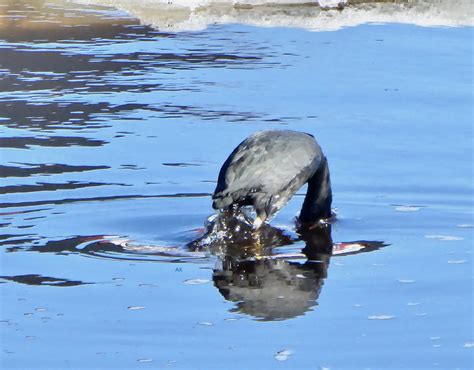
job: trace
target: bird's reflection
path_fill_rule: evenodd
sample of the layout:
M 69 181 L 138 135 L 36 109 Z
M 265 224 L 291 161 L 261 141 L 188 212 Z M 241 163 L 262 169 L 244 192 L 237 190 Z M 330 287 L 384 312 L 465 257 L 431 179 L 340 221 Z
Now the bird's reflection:
M 345 246 L 349 246 L 348 253 L 377 249 L 385 244 L 378 242 L 358 242 L 333 244 L 330 224 L 322 224 L 311 229 L 299 229 L 296 236 L 288 235 L 285 231 L 266 224 L 255 232 L 246 216 L 242 214 L 235 217 L 218 216 L 208 224 L 206 234 L 188 245 L 190 249 L 197 250 L 208 247 L 220 259 L 213 271 L 213 283 L 225 299 L 236 303 L 235 308 L 231 311 L 250 315 L 259 320 L 283 320 L 302 315 L 316 305 L 325 280 L 328 275 L 328 269 L 333 250 L 337 254 L 346 254 Z M 277 253 L 276 248 L 300 242 L 306 243 L 300 253 Z
M 285 259 L 267 257 L 242 259 L 235 255 L 229 254 L 223 256 L 218 267 L 214 269 L 213 276 L 214 284 L 225 299 L 236 302 L 235 312 L 245 313 L 261 320 L 282 320 L 298 316 L 303 314 L 316 304 L 326 277 L 332 249 L 331 226 L 330 225 L 313 230 L 312 237 L 307 239 L 304 253 L 312 257 L 303 263 L 289 261 Z M 279 230 L 268 226 L 273 232 L 273 240 L 275 240 Z M 272 247 L 265 244 L 267 249 Z

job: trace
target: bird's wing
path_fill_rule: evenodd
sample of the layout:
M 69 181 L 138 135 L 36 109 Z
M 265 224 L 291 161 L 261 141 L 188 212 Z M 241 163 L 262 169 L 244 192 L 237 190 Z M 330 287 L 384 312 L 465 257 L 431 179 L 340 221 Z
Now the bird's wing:
M 277 195 L 283 191 L 291 191 L 285 202 L 301 187 L 316 170 L 322 158 L 321 150 L 314 140 L 308 135 L 300 135 L 289 139 L 285 136 L 273 136 L 270 140 L 265 136 L 253 135 L 238 146 L 227 160 L 222 169 L 219 178 L 219 183 L 214 196 L 232 197 L 232 202 L 237 202 L 250 195 L 258 193 L 268 194 L 268 197 Z

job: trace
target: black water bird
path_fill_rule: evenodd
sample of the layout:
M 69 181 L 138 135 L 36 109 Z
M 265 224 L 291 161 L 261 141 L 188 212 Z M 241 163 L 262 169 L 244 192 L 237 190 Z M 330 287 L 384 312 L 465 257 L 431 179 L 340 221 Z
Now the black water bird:
M 237 146 L 224 163 L 220 171 L 216 188 L 213 197 L 213 208 L 226 211 L 236 209 L 245 206 L 254 206 L 257 216 L 253 224 L 257 228 L 286 204 L 298 189 L 308 182 L 308 190 L 300 214 L 299 219 L 302 224 L 311 224 L 331 216 L 331 209 L 332 195 L 328 162 L 315 138 L 311 134 L 286 130 L 273 130 L 254 133 Z

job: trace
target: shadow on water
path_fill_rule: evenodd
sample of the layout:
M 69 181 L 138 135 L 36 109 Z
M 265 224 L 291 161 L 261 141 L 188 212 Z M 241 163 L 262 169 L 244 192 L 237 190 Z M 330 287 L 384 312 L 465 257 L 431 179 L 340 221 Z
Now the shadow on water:
M 112 259 L 122 261 L 182 263 L 205 263 L 214 262 L 212 277 L 214 285 L 222 296 L 227 300 L 235 303 L 235 308 L 231 311 L 246 314 L 263 321 L 283 320 L 299 316 L 318 305 L 318 299 L 327 276 L 331 258 L 358 253 L 373 251 L 388 245 L 379 241 L 359 241 L 334 243 L 331 236 L 332 224 L 321 225 L 309 230 L 298 229 L 295 233 L 265 224 L 257 232 L 253 229 L 249 216 L 242 214 L 235 217 L 228 217 L 221 215 L 210 218 L 206 228 L 200 230 L 202 235 L 183 246 L 162 246 L 154 244 L 146 245 L 122 237 L 101 235 L 77 236 L 60 240 L 50 240 L 44 243 L 40 237 L 35 235 L 24 235 L 21 239 L 13 235 L 5 236 L 3 243 L 7 248 L 6 252 L 26 251 L 64 255 L 71 254 L 79 254 L 87 257 Z M 83 284 L 83 282 L 33 275 L 1 276 L 2 279 L 30 285 L 71 286 Z

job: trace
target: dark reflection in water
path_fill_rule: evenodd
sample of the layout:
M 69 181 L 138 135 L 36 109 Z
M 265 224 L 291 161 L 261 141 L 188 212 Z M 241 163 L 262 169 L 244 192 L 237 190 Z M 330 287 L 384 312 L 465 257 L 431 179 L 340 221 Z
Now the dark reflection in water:
M 137 244 L 128 239 L 115 236 L 99 235 L 79 236 L 58 240 L 51 240 L 43 242 L 43 238 L 36 236 L 35 238 L 17 239 L 15 235 L 8 235 L 7 238 L 12 238 L 14 239 L 4 241 L 3 245 L 11 245 L 5 250 L 8 252 L 18 252 L 23 251 L 45 253 L 52 253 L 61 255 L 74 254 L 80 254 L 89 257 L 104 258 L 127 261 L 140 261 L 157 262 L 180 263 L 199 260 L 203 258 L 207 260 L 206 255 L 202 253 L 191 253 L 181 248 L 155 245 L 145 245 Z
M 67 204 L 79 202 L 111 201 L 112 200 L 136 199 L 171 198 L 184 198 L 207 197 L 211 195 L 207 193 L 175 193 L 173 194 L 168 194 L 146 195 L 134 194 L 119 196 L 121 195 L 113 196 L 96 197 L 84 198 L 85 197 L 77 198 L 71 198 L 55 199 L 40 201 L 15 202 L 11 203 L 0 203 L 0 208 L 19 207 L 26 207 L 42 205 L 52 205 Z
M 36 240 L 35 239 L 31 234 L 2 234 L 4 235 L 0 235 L 0 246 L 9 245 L 14 245 L 18 247 L 19 246 L 24 244 L 29 245 Z
M 312 229 L 299 229 L 296 239 L 279 229 L 267 224 L 257 231 L 253 230 L 251 222 L 245 214 L 240 214 L 236 217 L 218 217 L 209 223 L 207 234 L 189 244 L 189 248 L 196 250 L 208 248 L 219 257 L 219 262 L 213 273 L 213 280 L 216 287 L 225 299 L 237 303 L 233 311 L 250 315 L 259 320 L 283 320 L 301 315 L 315 306 L 326 278 L 331 256 L 335 254 L 341 255 L 372 251 L 385 246 L 383 242 L 363 241 L 333 244 L 331 233 L 331 224 L 321 225 Z M 277 248 L 293 244 L 297 242 L 304 242 L 305 246 L 300 253 L 281 253 Z M 300 258 L 305 262 L 295 262 Z
M 96 170 L 108 169 L 111 167 L 105 166 L 79 166 L 63 164 L 41 164 L 19 163 L 15 163 L 22 167 L 14 166 L 0 166 L 0 176 L 4 178 L 11 177 L 28 177 L 36 175 L 46 175 L 67 173 L 74 172 L 82 172 Z
M 77 253 L 92 254 L 95 252 L 107 251 L 108 252 L 123 252 L 123 249 L 121 245 L 116 243 L 110 242 L 106 239 L 106 236 L 99 235 L 97 236 L 79 236 L 61 240 L 50 240 L 43 244 L 30 245 L 25 247 L 19 246 L 10 247 L 6 250 L 9 252 L 15 252 L 21 250 L 25 250 L 34 252 L 64 254 L 72 252 Z M 15 239 L 12 243 L 17 243 Z
M 75 130 L 87 128 L 102 128 L 109 127 L 109 124 L 103 124 L 101 117 L 104 113 L 116 116 L 115 119 L 120 119 L 118 116 L 122 114 L 146 107 L 146 105 L 140 104 L 124 104 L 114 105 L 104 102 L 89 102 L 79 103 L 66 101 L 58 102 L 50 102 L 52 101 L 38 103 L 20 100 L 11 101 L 6 103 L 0 101 L 1 115 L 4 119 L 0 124 L 12 128 L 22 128 L 31 129 L 35 131 L 50 132 L 55 129 L 68 130 Z M 36 86 L 38 90 L 51 88 L 56 89 L 59 87 L 64 88 L 64 83 L 69 83 L 69 81 L 59 81 L 55 79 L 52 86 Z M 31 90 L 33 86 L 26 87 L 18 83 L 16 88 Z M 38 81 L 43 81 L 47 77 L 41 76 Z M 94 74 L 90 78 L 94 78 Z
M 9 148 L 28 149 L 32 146 L 57 147 L 79 146 L 88 147 L 94 147 L 104 145 L 106 142 L 102 140 L 85 138 L 83 137 L 71 137 L 53 136 L 51 137 L 16 137 L 0 138 L 0 148 Z
M 4 276 L 0 276 L 0 278 L 8 281 L 12 281 L 17 283 L 29 285 L 44 286 L 67 287 L 82 285 L 87 284 L 93 284 L 81 281 L 64 279 L 45 276 L 34 274 L 26 274 L 28 275 Z
M 220 268 L 216 268 L 213 273 L 214 284 L 225 299 L 236 302 L 236 306 L 233 311 L 247 314 L 261 320 L 280 320 L 292 318 L 303 314 L 316 304 L 326 277 L 333 246 L 331 236 L 331 225 L 315 229 L 305 235 L 306 245 L 302 252 L 309 258 L 305 263 L 291 262 L 284 259 L 261 258 L 241 259 L 235 253 L 227 254 L 222 257 Z
M 262 320 L 280 320 L 292 318 L 303 314 L 316 304 L 325 280 L 328 262 L 307 262 L 303 264 L 289 262 L 284 260 L 265 259 L 261 260 L 232 261 L 228 259 L 222 262 L 222 268 L 214 270 L 213 277 L 214 284 L 225 299 L 236 303 L 235 308 L 231 311 L 247 314 Z
M 177 163 L 162 163 L 163 166 L 178 167 L 184 167 L 197 166 L 201 166 L 200 164 L 188 163 L 179 162 Z
M 20 185 L 8 186 L 0 187 L 0 194 L 28 193 L 33 192 L 48 191 L 67 190 L 71 190 L 83 188 L 110 185 L 123 186 L 127 186 L 124 184 L 120 184 L 116 183 L 112 184 L 108 183 L 92 182 L 86 182 L 70 181 L 66 183 L 38 183 L 34 185 Z

